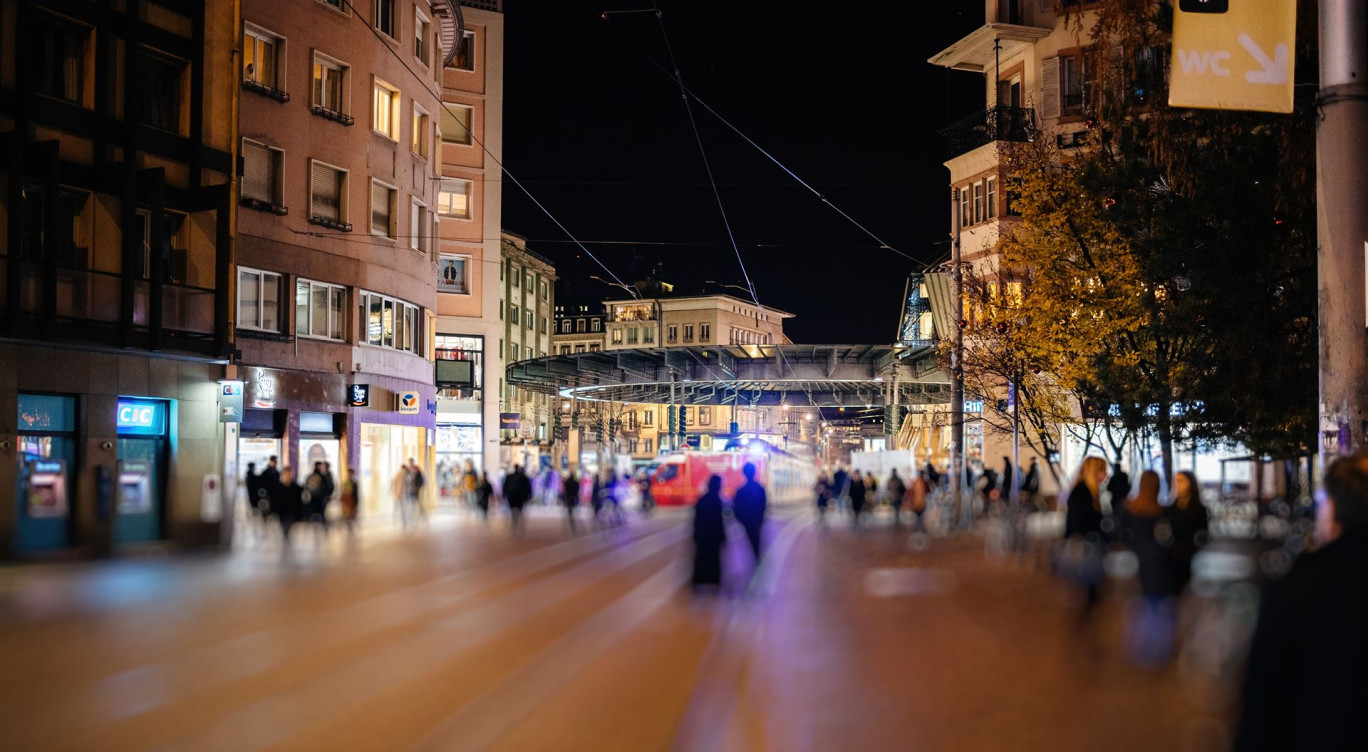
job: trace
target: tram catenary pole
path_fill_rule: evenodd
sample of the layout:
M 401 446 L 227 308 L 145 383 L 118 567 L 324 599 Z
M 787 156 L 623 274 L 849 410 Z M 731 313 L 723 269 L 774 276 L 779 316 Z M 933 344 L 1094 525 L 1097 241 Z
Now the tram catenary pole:
M 960 524 L 966 527 L 972 525 L 972 504 L 964 501 L 964 405 L 965 397 L 962 365 L 963 359 L 963 275 L 960 236 L 960 188 L 952 189 L 952 231 L 951 235 L 952 257 L 952 314 L 954 346 L 951 355 L 951 420 L 952 434 L 950 463 L 952 507 L 960 510 Z

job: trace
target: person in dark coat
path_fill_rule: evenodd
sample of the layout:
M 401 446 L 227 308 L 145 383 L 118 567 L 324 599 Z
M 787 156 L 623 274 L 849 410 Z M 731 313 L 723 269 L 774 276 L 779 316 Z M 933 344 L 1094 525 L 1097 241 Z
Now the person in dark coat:
M 1164 510 L 1170 522 L 1173 536 L 1175 586 L 1180 594 L 1191 580 L 1191 565 L 1196 552 L 1207 542 L 1209 520 L 1207 510 L 1201 499 L 1200 485 L 1192 472 L 1182 471 L 1175 476 L 1175 502 Z
M 532 488 L 530 480 L 523 471 L 521 465 L 515 465 L 513 471 L 505 478 L 503 488 L 504 496 L 510 511 L 511 530 L 515 533 L 521 533 L 523 528 L 522 523 L 522 514 L 523 508 L 532 495 Z
M 1117 515 L 1123 503 L 1131 494 L 1131 480 L 1128 474 L 1122 470 L 1119 461 L 1112 464 L 1111 478 L 1106 487 L 1109 494 L 1112 514 Z
M 830 502 L 832 491 L 831 487 L 832 481 L 823 470 L 819 475 L 815 484 L 814 489 L 816 497 L 816 504 L 820 521 L 824 520 Z
M 715 474 L 708 479 L 707 492 L 695 503 L 693 535 L 695 550 L 692 585 L 696 589 L 702 586 L 721 586 L 721 551 L 725 541 L 725 528 L 723 514 L 723 502 L 721 497 L 722 477 Z
M 1359 454 L 1337 459 L 1326 470 L 1321 492 L 1317 494 L 1317 537 L 1324 545 L 1314 552 L 1300 555 L 1286 577 L 1270 583 L 1264 594 L 1248 660 L 1242 695 L 1242 710 L 1235 736 L 1235 752 L 1364 749 L 1367 737 L 1362 712 L 1368 705 L 1368 651 L 1364 646 L 1368 628 L 1368 599 L 1364 596 L 1368 573 L 1368 455 Z
M 832 477 L 831 494 L 836 503 L 838 511 L 842 509 L 844 504 L 848 498 L 849 484 L 850 477 L 843 467 L 838 467 Z
M 761 536 L 767 508 L 767 497 L 764 487 L 755 480 L 756 468 L 754 464 L 748 462 L 743 467 L 743 474 L 747 481 L 735 492 L 732 503 L 733 515 L 745 531 L 757 563 L 761 556 Z
M 480 511 L 482 520 L 487 523 L 489 516 L 489 512 L 494 494 L 494 488 L 488 478 L 487 472 L 481 472 L 480 478 L 476 486 L 475 493 L 476 505 Z
M 560 500 L 565 509 L 569 527 L 572 533 L 576 531 L 575 508 L 578 502 L 579 488 L 580 481 L 577 475 L 572 471 L 564 475 L 562 486 Z
M 1172 650 L 1177 589 L 1174 574 L 1173 538 L 1170 521 L 1159 501 L 1160 483 L 1158 473 L 1146 471 L 1141 475 L 1135 496 L 1127 500 L 1120 514 L 1120 537 L 1136 556 L 1141 596 L 1127 621 L 1125 641 L 1132 660 L 1142 668 L 1159 668 L 1167 663 Z
M 1104 459 L 1097 457 L 1087 457 L 1083 461 L 1067 500 L 1064 536 L 1060 557 L 1064 575 L 1073 581 L 1083 592 L 1084 597 L 1079 620 L 1080 632 L 1090 623 L 1090 618 L 1099 599 L 1102 574 L 1102 556 L 1105 548 L 1100 497 L 1101 485 L 1107 476 L 1107 465 Z
M 898 475 L 897 470 L 893 469 L 885 487 L 887 496 L 894 513 L 894 522 L 895 526 L 901 525 L 901 513 L 907 488 L 902 478 Z
M 867 489 L 861 474 L 858 470 L 854 470 L 850 476 L 849 483 L 849 493 L 851 508 L 855 524 L 859 525 L 862 521 L 865 510 L 865 506 Z
M 1038 501 L 1037 496 L 1040 489 L 1040 473 L 1037 458 L 1033 457 L 1030 466 L 1021 483 L 1022 502 L 1029 509 L 1038 509 Z
M 280 480 L 272 497 L 272 511 L 277 517 L 280 523 L 284 540 L 288 544 L 291 529 L 304 513 L 304 497 L 305 491 L 294 479 L 293 471 L 287 467 L 284 472 L 279 476 Z

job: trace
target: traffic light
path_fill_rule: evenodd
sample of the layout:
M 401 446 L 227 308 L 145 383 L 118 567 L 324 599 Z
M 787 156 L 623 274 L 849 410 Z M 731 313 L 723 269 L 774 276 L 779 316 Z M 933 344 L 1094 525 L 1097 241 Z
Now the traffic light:
M 679 406 L 679 427 L 678 432 L 681 437 L 687 432 L 687 423 L 688 419 L 687 414 L 687 406 Z

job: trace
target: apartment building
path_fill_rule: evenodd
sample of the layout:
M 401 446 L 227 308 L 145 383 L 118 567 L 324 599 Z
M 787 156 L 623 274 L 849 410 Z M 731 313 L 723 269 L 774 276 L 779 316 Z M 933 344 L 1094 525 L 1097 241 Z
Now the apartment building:
M 723 294 L 705 294 L 608 300 L 603 303 L 607 316 L 605 350 L 630 349 L 639 347 L 701 345 L 763 345 L 792 343 L 783 333 L 783 321 L 792 318 L 793 314 Z
M 502 247 L 503 265 L 502 292 L 505 314 L 500 345 L 503 351 L 503 364 L 549 356 L 552 351 L 552 319 L 555 309 L 555 267 L 550 261 L 528 249 L 526 238 L 504 231 Z M 501 426 L 510 424 L 517 415 L 518 428 L 505 428 L 501 431 L 505 442 L 526 446 L 531 442 L 548 447 L 553 439 L 554 399 L 547 395 L 529 392 L 508 384 L 502 391 Z
M 133 2 L 96 4 L 36 0 L 0 4 L 0 206 L 0 439 L 0 486 L 7 501 L 0 505 L 0 558 L 26 558 L 68 551 L 99 553 L 160 540 L 188 546 L 220 542 L 222 506 L 204 479 L 217 478 L 223 466 L 227 428 L 220 420 L 219 388 L 233 345 L 231 252 L 236 124 L 231 117 L 238 87 L 232 70 L 217 63 L 231 59 L 238 42 L 234 3 Z
M 315 0 L 283 3 L 270 0 L 242 0 L 239 116 L 242 159 L 238 196 L 235 323 L 245 403 L 237 446 L 237 473 L 253 461 L 260 470 L 271 454 L 304 475 L 319 461 L 329 462 L 337 476 L 353 468 L 361 484 L 362 517 L 391 518 L 394 478 L 411 458 L 433 477 L 437 403 L 434 356 L 441 252 L 437 222 L 442 211 L 443 140 L 438 124 L 447 56 L 441 39 L 456 37 L 456 9 L 446 0 Z
M 554 307 L 555 314 L 553 323 L 552 348 L 556 354 L 566 355 L 574 353 L 595 352 L 604 349 L 605 333 L 604 325 L 606 316 L 601 312 L 601 306 L 559 303 Z
M 439 131 L 434 146 L 440 160 L 437 212 L 439 252 L 437 282 L 436 354 L 438 489 L 443 498 L 455 497 L 454 483 L 467 462 L 477 471 L 495 469 L 500 465 L 499 414 L 503 393 L 503 310 L 501 169 L 502 155 L 504 23 L 501 0 L 465 0 L 455 7 L 460 13 L 459 40 L 454 33 L 442 73 L 439 108 L 427 114 Z

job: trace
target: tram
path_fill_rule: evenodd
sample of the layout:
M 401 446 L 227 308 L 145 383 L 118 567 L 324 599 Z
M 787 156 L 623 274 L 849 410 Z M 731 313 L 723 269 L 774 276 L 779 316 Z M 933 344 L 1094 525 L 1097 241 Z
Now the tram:
M 720 451 L 688 451 L 672 453 L 661 458 L 660 464 L 650 476 L 652 498 L 660 506 L 685 506 L 694 504 L 704 491 L 709 477 L 715 473 L 723 478 L 723 496 L 729 499 L 745 481 L 742 468 L 749 462 L 756 466 L 756 480 L 765 487 L 770 503 L 799 504 L 809 500 L 815 484 L 815 468 L 812 462 L 759 440 L 753 440 L 743 445 L 738 443 Z

